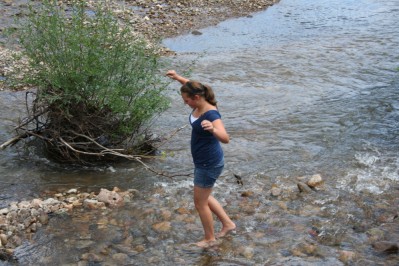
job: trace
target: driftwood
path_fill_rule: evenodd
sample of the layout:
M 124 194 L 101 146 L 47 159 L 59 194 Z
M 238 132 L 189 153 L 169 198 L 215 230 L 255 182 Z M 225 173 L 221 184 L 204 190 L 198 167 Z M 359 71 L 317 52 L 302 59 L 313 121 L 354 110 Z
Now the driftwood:
M 73 147 L 73 144 L 67 142 L 61 137 L 59 137 L 59 140 L 65 147 L 78 154 L 91 155 L 91 156 L 102 157 L 107 155 L 111 155 L 117 157 L 135 161 L 143 165 L 145 169 L 158 175 L 166 177 L 171 178 L 178 176 L 188 176 L 191 174 L 174 174 L 172 175 L 155 169 L 146 164 L 143 159 L 155 158 L 157 156 L 145 155 L 147 154 L 139 155 L 123 154 L 124 149 L 110 149 L 105 147 L 93 139 L 87 136 L 74 132 L 75 135 L 84 138 L 88 140 L 88 143 L 94 144 L 100 148 L 100 152 L 89 152 L 77 149 Z M 14 145 L 23 139 L 27 138 L 31 136 L 39 137 L 41 136 L 33 132 L 25 132 L 25 133 L 15 137 L 7 141 L 0 145 L 0 149 L 3 150 L 8 147 Z M 162 146 L 170 139 L 180 131 L 186 127 L 187 125 L 181 127 L 176 130 L 167 138 L 159 145 L 155 148 L 158 148 Z
M 154 151 L 163 145 L 180 131 L 187 126 L 183 126 L 174 131 L 170 136 L 161 142 L 157 141 L 157 147 L 155 144 L 155 140 L 148 138 L 137 146 L 128 142 L 126 135 L 119 138 L 112 137 L 112 128 L 122 122 L 114 119 L 111 111 L 106 108 L 100 109 L 94 106 L 88 106 L 77 104 L 70 108 L 71 111 L 66 115 L 57 103 L 48 105 L 44 104 L 35 100 L 29 102 L 28 98 L 29 94 L 36 94 L 32 92 L 26 92 L 26 107 L 28 115 L 15 129 L 17 136 L 14 137 L 0 145 L 0 151 L 15 144 L 24 139 L 33 139 L 41 141 L 45 150 L 51 159 L 61 162 L 85 164 L 94 164 L 98 162 L 113 161 L 122 159 L 133 160 L 140 163 L 148 170 L 158 175 L 167 177 L 182 176 L 189 176 L 186 174 L 178 174 L 172 175 L 153 169 L 142 160 L 156 157 L 158 156 L 152 155 Z
M 9 146 L 12 146 L 19 142 L 21 140 L 28 137 L 28 135 L 27 134 L 23 134 L 18 136 L 17 136 L 7 141 L 0 145 L 0 150 L 3 150 Z

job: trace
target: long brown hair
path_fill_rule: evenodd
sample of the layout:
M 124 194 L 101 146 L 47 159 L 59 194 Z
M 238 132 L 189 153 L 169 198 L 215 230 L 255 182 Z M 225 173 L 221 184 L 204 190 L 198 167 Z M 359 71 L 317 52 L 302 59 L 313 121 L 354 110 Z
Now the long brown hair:
M 211 87 L 207 85 L 204 85 L 199 82 L 195 81 L 188 81 L 180 89 L 181 93 L 186 93 L 189 97 L 193 98 L 195 95 L 199 95 L 205 98 L 205 100 L 209 103 L 214 106 L 217 106 L 217 102 L 215 98 L 215 95 Z

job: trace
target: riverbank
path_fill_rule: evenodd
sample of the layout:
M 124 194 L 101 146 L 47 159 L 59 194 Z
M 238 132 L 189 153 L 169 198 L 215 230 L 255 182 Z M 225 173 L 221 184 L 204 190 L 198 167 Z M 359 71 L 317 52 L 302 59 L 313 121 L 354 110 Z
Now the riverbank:
M 263 10 L 272 5 L 278 2 L 278 0 L 188 0 L 175 1 L 161 0 L 129 0 L 127 1 L 108 1 L 116 16 L 129 25 L 136 31 L 141 33 L 145 36 L 154 39 L 170 37 L 175 36 L 216 24 L 230 18 L 248 16 L 255 12 Z M 1 7 L 0 13 L 1 17 L 0 31 L 2 35 L 7 28 L 18 28 L 13 19 L 23 17 L 26 13 L 28 9 L 27 2 L 22 0 L 10 1 L 6 0 L 0 3 Z M 86 1 L 89 8 L 97 1 Z M 65 0 L 60 2 L 68 3 L 69 1 Z
M 109 4 L 117 17 L 124 23 L 129 25 L 134 31 L 142 35 L 151 42 L 157 42 L 162 39 L 192 32 L 194 34 L 200 34 L 199 30 L 205 27 L 215 25 L 220 22 L 230 18 L 248 16 L 255 12 L 261 11 L 279 1 L 277 0 L 245 0 L 241 1 L 231 0 L 186 0 L 178 1 L 156 0 L 140 0 L 136 1 L 111 1 Z M 5 37 L 6 32 L 11 32 L 18 29 L 19 25 L 15 23 L 15 19 L 21 19 L 28 11 L 28 6 L 25 1 L 20 0 L 14 1 L 5 0 L 0 5 L 0 91 L 5 89 L 5 81 L 15 68 L 23 66 L 24 60 L 16 62 L 12 55 L 19 51 L 15 42 Z M 162 54 L 169 54 L 174 52 L 161 48 Z M 88 7 L 92 6 L 95 1 L 87 1 Z M 70 1 L 62 1 L 67 4 Z

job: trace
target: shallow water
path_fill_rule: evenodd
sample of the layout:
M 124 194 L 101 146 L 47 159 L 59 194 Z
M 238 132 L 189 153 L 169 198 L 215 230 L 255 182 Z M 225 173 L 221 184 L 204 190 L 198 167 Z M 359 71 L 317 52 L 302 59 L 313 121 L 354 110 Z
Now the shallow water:
M 172 180 L 155 176 L 133 163 L 83 169 L 56 165 L 39 156 L 33 158 L 20 148 L 4 150 L 0 160 L 1 192 L 3 206 L 13 200 L 32 197 L 44 190 L 61 190 L 76 187 L 82 190 L 97 190 L 101 187 L 135 188 L 141 191 L 132 202 L 120 209 L 104 211 L 76 211 L 71 215 L 54 217 L 48 226 L 36 234 L 32 242 L 27 242 L 16 251 L 20 264 L 75 265 L 85 253 L 99 254 L 103 261 L 89 260 L 90 265 L 150 265 L 345 265 L 338 257 L 341 250 L 354 251 L 358 257 L 346 263 L 369 265 L 394 265 L 398 263 L 398 255 L 382 255 L 372 250 L 369 230 L 379 228 L 386 238 L 398 236 L 397 206 L 398 202 L 399 161 L 397 154 L 399 150 L 399 56 L 399 3 L 395 0 L 330 1 L 284 0 L 274 6 L 249 18 L 234 19 L 203 30 L 201 35 L 189 35 L 165 40 L 164 44 L 180 54 L 172 61 L 177 71 L 184 71 L 190 62 L 195 62 L 191 77 L 211 85 L 216 93 L 224 123 L 231 136 L 231 143 L 224 146 L 226 161 L 225 170 L 215 189 L 215 195 L 224 205 L 239 227 L 238 235 L 228 237 L 211 250 L 199 250 L 187 244 L 202 239 L 202 229 L 191 200 L 191 179 L 183 176 Z M 161 150 L 173 155 L 147 163 L 169 173 L 191 174 L 191 160 L 189 150 L 189 128 L 185 127 Z M 189 111 L 175 91 L 179 86 L 173 82 L 170 94 L 175 103 L 156 123 L 156 133 L 166 136 L 187 123 Z M 23 93 L 0 92 L 0 142 L 10 138 L 13 121 L 21 114 Z M 325 188 L 312 195 L 297 194 L 296 177 L 320 173 L 325 182 Z M 165 221 L 170 222 L 171 229 L 158 233 L 151 225 Z M 281 196 L 271 197 L 269 191 L 273 184 L 283 189 Z M 244 178 L 244 187 L 236 185 L 233 172 Z M 113 254 L 126 253 L 128 257 L 123 263 Z M 315 238 L 307 232 L 314 227 L 321 233 Z M 249 197 L 241 197 L 243 190 L 255 193 Z M 188 212 L 181 213 L 178 208 L 184 208 Z

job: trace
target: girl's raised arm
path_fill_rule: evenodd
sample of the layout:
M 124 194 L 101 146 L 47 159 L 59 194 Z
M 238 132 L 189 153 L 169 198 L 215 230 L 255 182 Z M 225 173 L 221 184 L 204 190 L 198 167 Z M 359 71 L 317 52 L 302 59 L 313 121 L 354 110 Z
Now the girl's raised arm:
M 170 77 L 172 79 L 176 80 L 182 84 L 183 85 L 190 80 L 177 74 L 175 70 L 169 70 L 168 72 L 167 70 L 166 76 Z

